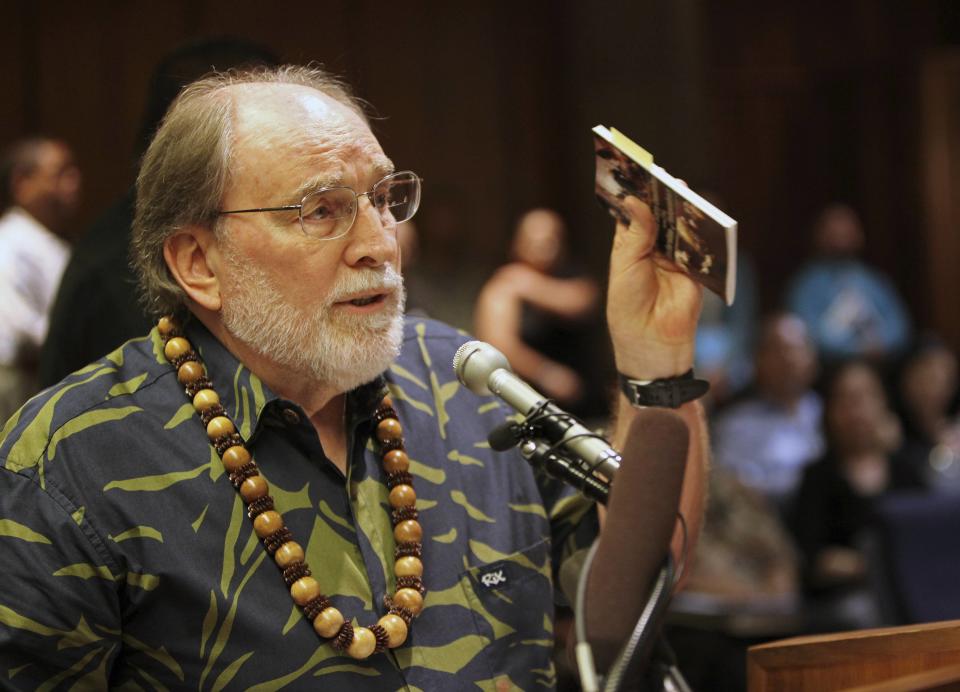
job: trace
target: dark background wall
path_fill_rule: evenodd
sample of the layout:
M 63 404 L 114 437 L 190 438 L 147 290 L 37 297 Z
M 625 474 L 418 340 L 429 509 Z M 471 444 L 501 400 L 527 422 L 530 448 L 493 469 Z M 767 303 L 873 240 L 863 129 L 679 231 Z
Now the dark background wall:
M 936 326 L 960 348 L 960 330 L 951 305 L 960 281 L 945 253 L 960 251 L 956 238 L 958 176 L 941 154 L 957 145 L 960 72 L 951 47 L 960 41 L 960 11 L 951 0 L 861 0 L 798 3 L 733 0 L 639 0 L 632 2 L 379 2 L 368 0 L 272 3 L 211 0 L 47 2 L 0 1 L 0 144 L 37 131 L 63 137 L 74 146 L 87 181 L 80 223 L 89 222 L 131 183 L 136 133 L 144 108 L 148 75 L 164 53 L 185 41 L 211 35 L 233 35 L 261 42 L 289 61 L 318 61 L 346 77 L 379 114 L 374 128 L 397 165 L 416 169 L 426 180 L 424 208 L 419 220 L 426 269 L 460 278 L 455 294 L 463 299 L 502 258 L 515 216 L 532 205 L 552 205 L 567 215 L 580 256 L 600 276 L 609 247 L 611 225 L 593 201 L 590 126 L 613 124 L 655 153 L 659 163 L 694 186 L 716 192 L 741 226 L 741 244 L 755 258 L 765 307 L 776 303 L 786 276 L 798 266 L 808 247 L 808 224 L 817 208 L 832 200 L 848 200 L 862 212 L 868 232 L 868 257 L 893 277 L 921 325 Z M 444 315 L 464 323 L 463 315 L 449 310 Z

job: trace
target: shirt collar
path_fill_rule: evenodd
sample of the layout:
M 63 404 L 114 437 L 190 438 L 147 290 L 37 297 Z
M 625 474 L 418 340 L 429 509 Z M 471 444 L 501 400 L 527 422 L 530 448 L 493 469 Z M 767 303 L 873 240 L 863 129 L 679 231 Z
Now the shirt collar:
M 220 398 L 221 404 L 244 438 L 249 441 L 257 434 L 261 423 L 270 412 L 278 408 L 296 408 L 303 417 L 307 416 L 296 403 L 279 397 L 231 352 L 197 319 L 190 319 L 185 326 L 186 336 L 200 356 L 207 370 L 207 374 Z M 387 392 L 386 379 L 381 375 L 371 381 L 347 393 L 346 408 L 346 423 L 351 428 L 370 419 L 381 399 Z

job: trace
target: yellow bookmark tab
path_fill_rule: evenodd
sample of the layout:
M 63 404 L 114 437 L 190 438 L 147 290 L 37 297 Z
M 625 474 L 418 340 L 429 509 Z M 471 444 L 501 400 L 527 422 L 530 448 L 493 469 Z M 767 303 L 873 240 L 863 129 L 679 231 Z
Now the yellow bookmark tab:
M 615 145 L 639 163 L 649 166 L 653 164 L 653 156 L 649 152 L 618 130 L 611 127 L 610 130 Z

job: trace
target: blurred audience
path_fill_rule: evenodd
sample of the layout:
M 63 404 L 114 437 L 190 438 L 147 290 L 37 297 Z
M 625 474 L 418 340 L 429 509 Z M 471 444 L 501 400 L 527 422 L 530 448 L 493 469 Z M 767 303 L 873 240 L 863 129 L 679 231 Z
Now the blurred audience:
M 5 420 L 31 395 L 37 391 L 36 369 L 39 351 L 48 331 L 48 318 L 52 303 L 70 254 L 70 220 L 78 205 L 81 181 L 81 176 L 70 148 L 61 141 L 47 138 L 31 138 L 14 143 L 0 156 L 0 203 L 3 213 L 0 219 L 0 321 L 4 326 L 0 340 L 0 420 Z
M 429 316 L 428 306 L 430 293 L 429 286 L 418 270 L 420 250 L 419 237 L 419 230 L 413 221 L 407 221 L 398 225 L 396 231 L 401 260 L 400 264 L 404 279 L 404 285 L 406 293 L 406 301 L 405 310 L 407 314 L 425 317 Z
M 429 189 L 423 192 L 430 198 L 417 212 L 416 227 L 418 242 L 415 267 L 411 272 L 404 259 L 404 277 L 413 281 L 408 286 L 408 304 L 434 318 L 469 332 L 473 331 L 475 303 L 481 288 L 489 277 L 489 267 L 480 262 L 475 251 L 478 246 L 489 242 L 489 233 L 479 227 L 481 214 L 474 208 L 476 201 L 462 188 L 470 182 L 430 180 Z
M 869 584 L 867 548 L 874 519 L 874 503 L 882 496 L 900 490 L 923 488 L 923 481 L 916 469 L 894 453 L 900 447 L 902 436 L 899 421 L 889 407 L 881 380 L 875 369 L 865 361 L 853 360 L 838 366 L 828 378 L 825 386 L 824 424 L 827 446 L 825 455 L 804 470 L 791 524 L 803 561 L 802 572 L 814 619 L 827 618 L 819 623 L 821 627 L 856 628 L 880 625 L 875 595 Z
M 50 320 L 49 337 L 43 348 L 40 361 L 40 380 L 42 387 L 54 384 L 73 371 L 102 356 L 129 339 L 141 336 L 153 326 L 138 301 L 135 277 L 128 261 L 129 232 L 133 219 L 135 198 L 132 183 L 130 189 L 94 223 L 78 244 L 63 277 Z M 277 64 L 277 59 L 264 48 L 239 39 L 217 38 L 192 42 L 173 51 L 157 66 L 151 78 L 146 109 L 139 134 L 133 165 L 138 162 L 170 104 L 183 86 L 213 69 L 226 69 L 247 64 Z
M 824 362 L 833 362 L 852 357 L 862 357 L 880 361 L 894 357 L 906 347 L 910 337 L 910 319 L 902 299 L 888 278 L 860 258 L 865 240 L 863 229 L 857 213 L 848 205 L 832 204 L 822 211 L 814 226 L 814 256 L 791 281 L 787 294 L 787 308 L 801 317 L 807 324 Z
M 799 592 L 798 559 L 790 537 L 775 510 L 762 495 L 744 486 L 726 469 L 714 467 L 709 477 L 708 500 L 703 528 L 694 554 L 689 557 L 688 577 L 682 591 L 675 594 L 667 620 L 666 634 L 677 655 L 680 667 L 691 686 L 699 690 L 728 690 L 740 692 L 746 689 L 745 657 L 748 646 L 769 639 L 797 634 Z
M 750 350 L 755 338 L 757 315 L 756 281 L 752 262 L 747 254 L 741 251 L 737 254 L 736 296 L 733 305 L 727 306 L 722 298 L 710 291 L 704 291 L 702 309 L 696 337 L 695 370 L 699 376 L 709 381 L 711 386 L 708 398 L 704 402 L 708 407 L 721 406 L 733 395 L 748 385 L 752 375 Z
M 798 593 L 798 562 L 791 538 L 774 509 L 763 495 L 746 487 L 726 469 L 714 467 L 709 480 L 709 499 L 703 528 L 685 587 L 687 591 L 720 596 L 732 604 L 750 604 L 764 599 L 781 598 L 788 601 Z
M 711 291 L 704 290 L 701 314 L 697 331 L 694 367 L 698 375 L 710 382 L 710 390 L 703 402 L 708 411 L 724 403 L 732 396 L 748 385 L 752 375 L 751 347 L 754 342 L 758 315 L 757 283 L 754 264 L 749 254 L 738 244 L 736 258 L 735 302 L 728 306 L 724 300 Z M 701 195 L 718 208 L 728 209 L 726 201 L 714 190 L 701 190 Z
M 506 355 L 516 373 L 571 412 L 583 418 L 603 417 L 608 409 L 612 379 L 605 375 L 606 360 L 597 347 L 598 335 L 604 334 L 600 326 L 599 287 L 593 279 L 578 273 L 569 263 L 565 223 L 555 211 L 536 208 L 522 216 L 517 226 L 511 249 L 512 261 L 496 271 L 480 291 L 475 308 L 474 318 L 477 337 L 494 345 Z
M 958 396 L 960 392 L 957 357 L 939 338 L 927 335 L 918 338 L 897 369 L 895 384 L 895 398 L 904 428 L 903 456 L 922 475 L 933 490 L 960 494 L 960 420 L 957 416 Z
M 804 323 L 795 315 L 780 312 L 767 317 L 761 324 L 754 359 L 755 380 L 752 387 L 739 398 L 717 412 L 713 425 L 713 453 L 717 465 L 731 470 L 743 484 L 763 494 L 779 509 L 784 510 L 797 487 L 803 468 L 823 453 L 823 441 L 820 431 L 822 409 L 820 397 L 811 389 L 819 371 L 816 353 Z

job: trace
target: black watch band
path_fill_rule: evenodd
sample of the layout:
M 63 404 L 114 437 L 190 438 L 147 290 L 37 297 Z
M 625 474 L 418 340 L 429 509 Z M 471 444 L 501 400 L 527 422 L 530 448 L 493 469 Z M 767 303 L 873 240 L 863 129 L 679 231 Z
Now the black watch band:
M 655 407 L 678 408 L 683 404 L 701 397 L 709 391 L 709 384 L 706 380 L 695 379 L 692 369 L 679 376 L 648 381 L 642 381 L 630 378 L 618 372 L 618 378 L 621 390 L 634 407 Z

